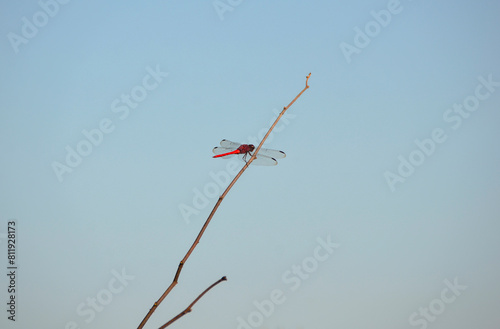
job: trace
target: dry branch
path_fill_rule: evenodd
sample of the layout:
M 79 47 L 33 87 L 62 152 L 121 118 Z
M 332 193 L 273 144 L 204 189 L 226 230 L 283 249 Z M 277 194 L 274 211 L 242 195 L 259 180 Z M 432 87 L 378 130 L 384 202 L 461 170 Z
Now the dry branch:
M 192 307 L 201 297 L 215 286 L 221 282 L 227 280 L 226 276 L 224 276 L 216 282 L 214 283 L 201 293 L 187 308 L 169 321 L 160 327 L 159 329 L 163 329 L 165 328 L 186 314 L 192 311 Z
M 172 283 L 170 285 L 158 300 L 153 305 L 145 317 L 139 325 L 137 329 L 142 329 L 156 309 L 178 282 L 178 279 L 185 263 L 199 242 L 219 206 L 227 194 L 239 178 L 255 158 L 258 152 L 274 128 L 288 108 L 301 96 L 303 92 L 309 88 L 308 81 L 311 75 L 310 72 L 306 79 L 306 83 L 304 89 L 290 102 L 288 106 L 284 107 L 256 149 L 251 157 L 231 182 L 218 200 L 200 231 L 194 242 L 184 257 L 180 262 Z

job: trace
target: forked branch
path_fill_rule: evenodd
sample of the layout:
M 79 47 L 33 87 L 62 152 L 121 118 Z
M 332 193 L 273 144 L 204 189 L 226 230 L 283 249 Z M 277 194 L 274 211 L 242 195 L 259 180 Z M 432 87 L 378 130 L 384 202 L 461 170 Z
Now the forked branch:
M 256 157 L 258 152 L 272 131 L 283 115 L 294 102 L 301 96 L 303 92 L 309 88 L 308 81 L 311 75 L 311 72 L 306 78 L 306 84 L 303 90 L 285 107 L 283 109 L 258 146 L 251 157 L 231 182 L 223 193 L 219 198 L 204 224 L 192 245 L 184 257 L 180 262 L 173 280 L 170 285 L 158 300 L 153 305 L 145 317 L 139 325 L 137 329 L 142 329 L 151 316 L 157 308 L 174 287 L 177 285 L 180 274 L 185 263 L 199 242 L 214 215 L 224 198 L 242 174 Z
M 201 293 L 187 308 L 169 321 L 160 327 L 159 329 L 161 329 L 165 328 L 186 314 L 192 311 L 192 308 L 195 303 L 206 293 L 218 284 L 223 281 L 227 280 L 226 276 L 224 276 L 216 282 L 214 283 Z

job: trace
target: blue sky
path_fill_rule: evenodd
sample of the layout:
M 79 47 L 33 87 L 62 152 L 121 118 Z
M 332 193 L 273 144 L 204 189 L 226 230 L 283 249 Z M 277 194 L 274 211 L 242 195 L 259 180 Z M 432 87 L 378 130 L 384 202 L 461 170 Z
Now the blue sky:
M 0 318 L 1 328 L 135 328 L 170 283 L 178 265 L 228 182 L 230 161 L 212 158 L 211 150 L 223 139 L 245 142 L 258 138 L 281 109 L 304 87 L 306 75 L 311 72 L 310 87 L 284 116 L 266 147 L 284 150 L 288 156 L 275 167 L 250 167 L 229 193 L 182 272 L 178 285 L 157 310 L 145 328 L 157 328 L 186 307 L 200 292 L 224 275 L 229 277 L 197 303 L 192 311 L 173 325 L 177 328 L 195 327 L 289 329 L 370 328 L 492 328 L 498 324 L 500 234 L 500 152 L 498 148 L 500 116 L 499 1 L 353 1 L 349 2 L 305 1 L 113 1 L 109 2 L 40 0 L 1 4 L 0 153 L 0 235 L 1 263 L 7 273 L 7 222 L 16 220 L 16 322 L 9 321 L 5 310 Z M 0 277 L 1 304 L 8 302 L 8 277 Z

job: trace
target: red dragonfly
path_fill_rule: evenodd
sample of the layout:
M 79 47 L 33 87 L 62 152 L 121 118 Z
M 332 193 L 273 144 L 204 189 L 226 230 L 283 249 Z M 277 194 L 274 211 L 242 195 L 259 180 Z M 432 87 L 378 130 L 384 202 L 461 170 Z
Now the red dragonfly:
M 254 154 L 252 153 L 255 149 L 255 146 L 251 144 L 242 144 L 229 141 L 230 140 L 223 139 L 220 143 L 221 147 L 215 147 L 212 152 L 216 154 L 213 158 L 223 157 L 224 158 L 229 158 L 237 156 L 244 161 L 247 162 L 247 157 L 249 158 Z M 266 165 L 268 166 L 277 165 L 277 158 L 283 158 L 287 155 L 284 152 L 276 150 L 261 148 L 258 154 L 252 163 L 258 165 Z

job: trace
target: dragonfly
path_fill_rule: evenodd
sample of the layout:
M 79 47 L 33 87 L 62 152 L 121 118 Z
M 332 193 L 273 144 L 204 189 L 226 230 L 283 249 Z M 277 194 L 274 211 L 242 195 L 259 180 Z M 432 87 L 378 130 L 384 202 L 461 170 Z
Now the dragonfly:
M 246 162 L 253 154 L 255 147 L 253 144 L 245 144 L 237 143 L 224 139 L 220 143 L 220 147 L 215 147 L 213 150 L 214 155 L 213 158 L 219 158 L 219 157 L 227 159 L 236 156 L 242 160 Z M 286 155 L 283 151 L 261 148 L 258 153 L 252 164 L 268 166 L 277 165 L 277 160 L 275 159 L 280 159 L 286 157 Z

